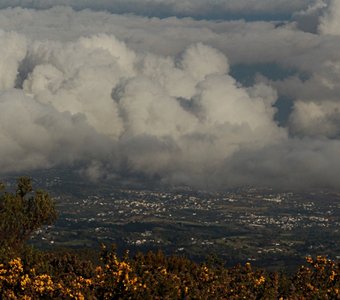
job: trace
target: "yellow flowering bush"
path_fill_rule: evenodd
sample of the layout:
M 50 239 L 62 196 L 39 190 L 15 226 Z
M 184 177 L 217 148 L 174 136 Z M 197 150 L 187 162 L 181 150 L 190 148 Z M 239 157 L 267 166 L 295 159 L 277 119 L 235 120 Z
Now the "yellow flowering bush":
M 139 254 L 131 259 L 127 254 L 122 258 L 118 257 L 114 250 L 109 251 L 103 247 L 100 264 L 94 265 L 85 263 L 74 256 L 68 254 L 60 257 L 56 254 L 46 254 L 43 260 L 32 263 L 18 257 L 0 263 L 0 299 L 75 299 L 79 300 L 92 299 L 207 299 L 340 299 L 339 262 L 320 256 L 315 258 L 307 257 L 305 266 L 301 266 L 291 278 L 276 272 L 269 273 L 253 267 L 248 263 L 230 268 L 226 268 L 221 265 L 197 264 L 185 258 L 172 256 L 167 257 L 160 252 L 155 253 Z
M 321 256 L 317 256 L 314 260 L 311 256 L 306 258 L 307 266 L 302 266 L 298 271 L 293 280 L 294 288 L 294 292 L 298 295 L 303 295 L 309 298 L 313 299 L 340 299 L 340 281 L 339 283 L 340 275 L 340 267 L 339 263 L 325 257 Z
M 92 279 L 84 279 L 81 275 L 70 281 L 64 281 L 53 277 L 47 274 L 36 274 L 35 269 L 30 269 L 25 273 L 22 260 L 19 258 L 14 258 L 6 264 L 0 264 L 0 286 L 1 290 L 0 295 L 0 299 L 35 299 L 46 298 L 51 299 L 55 298 L 76 299 L 85 299 L 83 292 L 92 283 Z

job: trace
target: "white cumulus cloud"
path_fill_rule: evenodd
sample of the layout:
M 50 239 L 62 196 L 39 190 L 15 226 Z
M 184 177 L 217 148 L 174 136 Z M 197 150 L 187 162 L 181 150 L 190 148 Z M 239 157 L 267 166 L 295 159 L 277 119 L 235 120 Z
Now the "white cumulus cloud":
M 248 1 L 225 1 L 214 5 L 208 1 L 156 1 L 149 4 L 171 8 L 175 14 L 178 10 L 190 12 L 190 16 L 197 16 L 199 9 L 207 5 L 212 9 L 231 9 L 236 12 L 247 8 L 261 13 L 281 6 L 286 13 L 295 13 L 295 19 L 281 23 L 265 21 L 250 22 L 242 20 L 232 21 L 197 20 L 190 18 L 152 18 L 87 10 L 76 11 L 69 7 L 55 7 L 45 10 L 18 8 L 6 8 L 0 11 L 0 173 L 28 171 L 48 167 L 64 167 L 73 168 L 93 180 L 134 176 L 155 179 L 171 184 L 187 184 L 207 188 L 236 186 L 248 184 L 289 188 L 340 187 L 336 175 L 340 170 L 336 157 L 340 150 L 339 134 L 340 86 L 340 40 L 336 30 L 337 2 L 311 1 L 252 1 L 251 9 Z M 59 1 L 31 2 L 19 1 L 18 5 L 43 9 Z M 59 2 L 80 9 L 85 8 L 85 1 Z M 276 117 L 286 113 L 284 126 L 280 125 Z M 89 8 L 105 5 L 110 8 L 109 2 L 100 1 Z M 138 9 L 149 7 L 141 1 Z M 119 2 L 122 7 L 128 8 L 128 2 Z M 237 73 L 247 70 L 243 77 Z

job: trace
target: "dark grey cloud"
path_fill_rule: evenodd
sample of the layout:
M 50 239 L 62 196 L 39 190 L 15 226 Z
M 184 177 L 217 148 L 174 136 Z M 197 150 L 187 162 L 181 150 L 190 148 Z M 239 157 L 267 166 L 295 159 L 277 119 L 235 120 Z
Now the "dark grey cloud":
M 161 17 L 161 18 L 173 16 L 182 17 L 188 17 L 208 19 L 233 19 L 237 18 L 260 19 L 289 19 L 294 12 L 306 9 L 310 4 L 316 2 L 313 0 L 297 0 L 293 1 L 281 0 L 257 0 L 253 1 L 245 0 L 223 0 L 219 1 L 209 0 L 99 0 L 95 1 L 81 0 L 3 0 L 0 4 L 0 8 L 4 8 L 20 6 L 24 8 L 47 9 L 57 6 L 69 6 L 77 10 L 90 9 L 98 11 L 103 10 L 118 14 L 129 13 L 152 17 Z
M 301 30 L 308 32 L 315 33 L 318 31 L 319 21 L 320 16 L 325 12 L 325 8 L 329 5 L 330 1 L 322 0 L 318 0 L 313 2 L 309 5 L 307 9 L 298 11 L 293 14 L 293 18 L 296 22 L 297 27 Z

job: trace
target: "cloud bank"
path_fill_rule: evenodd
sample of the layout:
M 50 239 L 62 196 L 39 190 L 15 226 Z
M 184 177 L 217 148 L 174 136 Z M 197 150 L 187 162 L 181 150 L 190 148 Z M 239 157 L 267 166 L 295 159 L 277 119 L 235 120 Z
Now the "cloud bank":
M 77 170 L 93 180 L 105 178 L 142 177 L 172 185 L 186 184 L 202 188 L 225 188 L 246 185 L 268 186 L 291 189 L 326 188 L 339 189 L 340 149 L 340 66 L 338 18 L 340 8 L 336 1 L 294 1 L 295 5 L 277 1 L 275 5 L 285 4 L 295 17 L 290 21 L 280 24 L 269 22 L 223 21 L 170 18 L 164 19 L 112 14 L 108 12 L 76 11 L 67 7 L 56 7 L 46 10 L 19 8 L 0 9 L 0 167 L 1 173 L 22 172 L 49 167 L 65 167 Z M 285 127 L 278 124 L 277 116 L 281 109 L 278 102 L 291 106 Z M 247 69 L 252 78 L 247 82 L 233 76 L 240 67 Z M 44 8 L 50 1 L 36 1 L 33 8 Z M 275 73 L 260 71 L 270 66 L 275 66 Z M 265 7 L 269 9 L 274 2 L 268 0 Z M 21 6 L 29 6 L 30 2 L 20 1 Z M 189 2 L 180 2 L 194 11 Z M 260 7 L 261 1 L 255 1 L 253 5 Z M 212 3 L 197 1 L 195 5 Z M 174 7 L 181 4 L 173 0 Z
M 297 0 L 293 1 L 281 0 L 222 0 L 218 1 L 210 0 L 98 0 L 94 1 L 82 0 L 2 0 L 0 4 L 0 9 L 19 6 L 24 8 L 47 9 L 57 6 L 68 6 L 77 10 L 90 9 L 98 11 L 105 10 L 117 14 L 125 13 L 162 18 L 171 16 L 201 18 L 202 19 L 210 19 L 251 18 L 256 18 L 281 19 L 285 17 L 290 17 L 294 12 L 306 9 L 310 4 L 316 2 L 313 0 Z

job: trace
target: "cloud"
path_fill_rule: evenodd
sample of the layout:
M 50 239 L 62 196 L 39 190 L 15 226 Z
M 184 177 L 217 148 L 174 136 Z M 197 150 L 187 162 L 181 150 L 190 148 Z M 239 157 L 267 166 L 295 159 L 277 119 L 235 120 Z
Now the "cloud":
M 277 144 L 262 148 L 260 151 L 240 151 L 229 160 L 225 162 L 224 168 L 221 168 L 217 178 L 223 178 L 222 182 L 228 182 L 231 186 L 235 185 L 237 186 L 241 185 L 245 182 L 255 186 L 263 186 L 264 182 L 272 184 L 270 186 L 279 188 L 285 190 L 293 190 L 291 189 L 306 190 L 324 188 L 336 189 L 338 186 L 338 178 L 337 174 L 340 166 L 339 162 L 336 158 L 339 150 L 339 140 L 312 139 L 306 138 L 292 138 L 284 143 Z
M 320 21 L 319 31 L 323 34 L 338 35 L 340 35 L 340 5 L 339 1 L 331 0 L 330 4 L 328 5 L 326 13 L 323 15 Z
M 321 2 L 298 1 L 293 4 L 283 1 L 268 1 L 267 11 L 270 6 L 285 5 L 287 11 L 299 10 L 295 20 L 282 23 L 262 21 L 253 22 L 180 19 L 176 17 L 161 19 L 86 10 L 78 11 L 65 7 L 56 7 L 46 10 L 8 8 L 0 11 L 0 92 L 0 168 L 2 173 L 27 171 L 47 167 L 70 167 L 93 180 L 125 177 L 141 177 L 170 184 L 188 184 L 196 187 L 219 188 L 252 184 L 285 188 L 306 188 L 315 187 L 340 188 L 336 176 L 340 169 L 336 156 L 339 151 L 339 86 L 340 72 L 339 37 L 326 30 L 335 19 L 331 12 L 337 5 L 323 6 Z M 279 126 L 275 118 L 278 112 L 277 100 L 290 99 L 292 108 L 285 127 Z M 244 84 L 231 75 L 236 66 L 242 66 L 254 71 L 251 80 Z M 194 13 L 196 8 L 209 2 L 174 2 L 168 4 Z M 285 71 L 283 76 L 270 76 L 270 72 L 261 72 L 268 66 L 276 66 L 276 72 Z M 234 10 L 245 8 L 246 2 L 224 2 L 225 6 L 232 5 Z M 313 27 L 301 20 L 303 15 L 313 15 Z M 264 3 L 255 0 L 252 7 L 259 11 Z M 36 9 L 53 2 L 34 2 Z
M 333 139 L 339 138 L 340 134 L 340 103 L 336 102 L 326 101 L 321 102 L 323 103 L 296 101 L 293 113 L 291 116 L 291 128 L 294 133 L 298 135 L 304 136 L 319 137 L 325 137 Z
M 318 29 L 320 21 L 319 19 L 328 5 L 326 1 L 327 0 L 318 0 L 313 2 L 309 5 L 307 9 L 304 9 L 300 11 L 295 12 L 293 15 L 293 20 L 295 20 L 298 28 L 302 30 L 307 32 L 316 33 Z
M 37 1 L 25 0 L 2 0 L 0 6 L 0 8 L 17 7 L 40 9 L 48 9 L 57 6 L 69 6 L 77 10 L 88 9 L 92 9 L 98 11 L 103 10 L 118 14 L 127 13 L 131 13 L 144 16 L 163 17 L 175 16 L 211 19 L 239 18 L 241 16 L 250 18 L 253 17 L 267 16 L 275 19 L 290 16 L 294 11 L 305 9 L 312 0 L 297 0 L 293 1 L 279 0 L 257 0 L 253 1 L 243 0 L 224 0 L 220 1 L 206 0 L 146 0 L 99 0 L 91 2 L 84 0 L 41 0 Z
M 80 114 L 71 114 L 67 112 L 60 113 L 51 106 L 42 104 L 18 90 L 11 89 L 0 93 L 0 124 L 1 129 L 0 133 L 1 147 L 0 155 L 1 159 L 0 164 L 2 173 L 15 172 L 19 172 L 41 168 L 46 168 L 61 165 L 71 165 L 75 162 L 84 160 L 89 161 L 96 158 L 110 155 L 111 142 L 104 137 L 98 134 L 93 128 L 88 125 L 84 116 Z
M 13 33 L 7 33 L 0 30 L 0 38 L 5 46 L 0 48 L 0 90 L 10 88 L 14 86 L 16 80 L 17 70 L 20 62 L 26 54 L 26 43 L 25 39 L 17 34 Z

